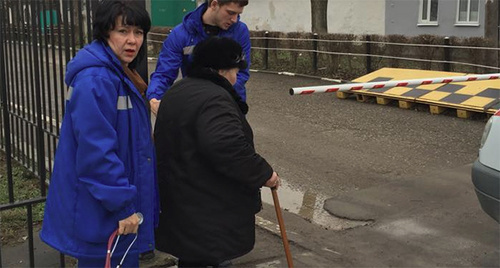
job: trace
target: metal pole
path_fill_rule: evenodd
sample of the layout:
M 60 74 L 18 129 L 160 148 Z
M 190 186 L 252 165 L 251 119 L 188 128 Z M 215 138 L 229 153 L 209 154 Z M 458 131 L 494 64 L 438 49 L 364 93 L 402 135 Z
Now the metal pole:
M 60 268 L 62 268 L 66 267 L 65 262 L 65 255 L 61 253 L 60 254 Z
M 68 0 L 62 0 L 62 14 L 64 29 L 64 37 L 65 61 L 67 62 L 69 61 L 71 57 L 70 52 L 70 48 L 69 35 L 70 35 L 69 31 L 70 23 L 69 25 L 68 6 Z M 63 36 L 59 35 L 59 39 L 61 40 Z M 62 66 L 62 65 L 63 64 L 59 65 Z
M 20 89 L 21 93 L 17 96 L 21 99 L 18 103 L 20 112 L 22 119 L 31 119 L 27 109 L 30 98 L 30 92 L 32 80 L 30 72 L 32 68 L 31 59 L 31 50 L 29 46 L 31 39 L 28 26 L 30 23 L 27 13 L 29 9 L 26 0 L 19 0 L 21 5 L 19 10 L 22 19 L 21 23 L 23 32 L 22 33 L 22 42 L 20 45 L 22 46 L 21 61 L 21 83 L 22 87 Z M 18 145 L 21 149 L 18 159 L 21 163 L 25 165 L 28 169 L 32 168 L 28 152 L 30 148 L 26 145 L 32 143 L 28 121 L 18 120 L 21 127 L 20 138 L 23 141 Z M 18 96 L 22 94 L 25 96 Z M 22 142 L 27 140 L 29 142 Z
M 57 27 L 57 34 L 58 56 L 59 64 L 54 64 L 53 65 L 53 69 L 54 81 L 59 81 L 59 88 L 57 82 L 54 82 L 54 88 L 55 108 L 55 112 L 56 126 L 55 130 L 57 135 L 59 135 L 60 129 L 60 119 L 64 113 L 65 101 L 64 93 L 66 89 L 64 81 L 64 71 L 63 62 L 68 62 L 70 57 L 64 57 L 63 61 L 63 49 L 62 34 L 61 27 L 64 27 L 64 36 L 67 36 L 66 27 L 61 23 L 66 23 L 66 17 L 61 21 L 64 15 L 63 3 L 60 3 L 58 8 L 57 17 L 59 20 Z M 52 59 L 54 63 L 56 62 L 56 50 L 55 52 L 56 42 L 52 46 Z M 56 65 L 58 65 L 59 69 L 57 72 Z M 54 151 L 55 151 L 55 146 L 53 147 Z M 69 38 L 63 38 L 66 40 Z M 56 78 L 59 76 L 59 79 Z M 61 107 L 61 109 L 58 108 Z
M 80 48 L 83 48 L 86 42 L 85 43 L 84 36 L 84 30 L 83 28 L 84 24 L 83 15 L 83 11 L 82 0 L 78 0 L 77 5 L 78 19 L 79 41 Z
M 368 55 L 366 58 L 366 71 L 367 73 L 371 73 L 372 72 L 372 68 L 371 47 L 371 37 L 370 35 L 366 35 L 365 39 L 366 39 L 365 47 L 366 49 L 366 54 Z
M 76 18 L 74 4 L 73 0 L 67 0 L 69 3 L 69 12 L 68 21 L 70 26 L 69 26 L 71 30 L 70 38 L 71 40 L 71 57 L 74 57 L 76 54 L 76 28 L 75 24 L 79 22 L 74 21 L 76 20 Z
M 500 73 L 495 73 L 493 74 L 489 74 L 465 76 L 444 77 L 436 78 L 430 78 L 406 80 L 382 81 L 376 82 L 343 84 L 319 86 L 307 87 L 301 87 L 291 88 L 289 91 L 290 95 L 304 95 L 316 93 L 329 93 L 347 91 L 351 91 L 367 89 L 376 89 L 396 87 L 404 87 L 433 84 L 446 84 L 454 82 L 466 82 L 470 81 L 493 80 L 500 78 Z
M 93 16 L 93 10 L 91 4 L 91 0 L 87 0 L 85 1 L 86 7 L 86 15 L 87 33 L 87 43 L 91 43 L 93 39 L 93 34 L 91 17 Z
M 268 36 L 269 38 L 269 33 L 267 30 L 265 33 L 265 43 L 264 60 L 264 69 L 266 70 L 268 69 L 268 65 L 269 49 L 269 41 Z
M 313 56 L 313 68 L 315 74 L 318 70 L 318 35 L 319 34 L 315 33 L 313 35 L 313 51 L 314 49 Z
M 0 268 L 3 268 L 2 262 L 1 251 L 1 243 L 0 245 Z M 1 238 L 2 238 L 0 233 L 0 240 L 1 242 Z
M 498 0 L 494 2 L 496 2 L 497 14 L 497 41 L 497 48 L 500 48 L 500 0 Z M 500 52 L 498 49 L 497 51 L 497 67 L 499 67 L 500 69 Z
M 39 174 L 40 182 L 40 191 L 42 196 L 46 196 L 45 181 L 46 177 L 45 166 L 45 157 L 44 134 L 43 123 L 42 116 L 43 118 L 42 109 L 42 100 L 40 82 L 40 71 L 38 51 L 38 33 L 39 29 L 37 16 L 33 15 L 32 18 L 33 47 L 34 60 L 33 63 L 35 79 L 34 89 L 35 91 L 35 97 L 36 121 L 36 129 L 37 151 L 37 169 Z M 35 8 L 33 8 L 37 14 L 39 1 L 36 1 L 31 4 L 35 5 Z
M 16 42 L 13 45 L 13 53 L 8 57 L 12 57 L 13 61 L 13 68 L 15 84 L 10 85 L 15 88 L 9 91 L 11 93 L 7 104 L 14 103 L 8 111 L 15 115 L 11 117 L 13 122 L 11 127 L 15 128 L 13 132 L 18 134 L 12 137 L 16 146 L 13 146 L 13 150 L 11 157 L 20 159 L 22 154 L 21 137 L 24 137 L 22 124 L 20 118 L 21 111 L 20 107 L 21 99 L 20 95 L 24 93 L 19 90 L 25 88 L 23 84 L 24 79 L 22 75 L 23 71 L 21 62 L 24 57 L 22 46 L 23 43 L 21 39 L 22 32 L 20 32 L 23 27 L 21 23 L 22 18 L 20 12 L 20 1 L 16 1 L 11 5 L 15 6 L 15 18 L 13 28 L 16 32 L 15 37 L 11 40 Z
M 14 203 L 13 179 L 12 175 L 11 146 L 10 131 L 9 108 L 9 102 L 7 99 L 7 89 L 5 71 L 4 46 L 5 42 L 4 38 L 5 34 L 4 22 L 5 22 L 4 14 L 4 10 L 2 8 L 0 11 L 0 79 L 0 94 L 2 105 L 3 122 L 4 126 L 3 128 L 4 132 L 5 146 L 5 153 L 7 173 L 8 186 L 9 202 Z M 0 260 L 0 266 L 1 264 L 1 258 Z
M 29 253 L 29 260 L 30 266 L 31 268 L 35 267 L 34 260 L 34 251 L 33 232 L 33 224 L 32 219 L 33 221 L 32 212 L 32 204 L 30 203 L 31 204 L 27 204 L 27 215 L 28 233 Z
M 450 69 L 451 54 L 450 47 L 450 39 L 449 37 L 445 37 L 444 40 L 444 46 L 445 44 L 444 51 L 444 58 L 445 62 L 443 68 L 444 66 L 444 71 L 448 71 L 449 73 Z
M 34 54 L 33 50 L 37 51 L 36 44 L 33 37 L 36 33 L 37 28 L 33 28 L 36 23 L 32 21 L 36 16 L 36 11 L 33 6 L 37 3 L 25 1 L 26 9 L 23 13 L 25 15 L 26 25 L 26 32 L 27 42 L 25 45 L 28 51 L 26 64 L 29 66 L 26 73 L 26 78 L 29 78 L 29 82 L 27 86 L 28 93 L 23 97 L 23 105 L 26 115 L 28 116 L 24 118 L 29 120 L 24 123 L 26 130 L 26 134 L 29 141 L 25 145 L 25 162 L 28 169 L 36 173 L 36 157 L 35 146 L 28 146 L 35 144 L 35 130 L 36 126 L 35 124 L 36 118 L 35 109 L 35 77 L 34 72 L 38 72 L 38 68 L 34 68 Z

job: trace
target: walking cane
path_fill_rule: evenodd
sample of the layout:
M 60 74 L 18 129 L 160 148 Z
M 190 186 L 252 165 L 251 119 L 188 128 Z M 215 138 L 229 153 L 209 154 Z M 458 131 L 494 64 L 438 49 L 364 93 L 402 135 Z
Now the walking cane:
M 293 268 L 293 260 L 291 254 L 287 237 L 284 222 L 282 215 L 280 206 L 276 187 L 272 187 L 271 190 L 273 198 L 275 210 L 277 215 L 280 230 L 284 247 L 285 252 L 288 265 L 289 268 Z

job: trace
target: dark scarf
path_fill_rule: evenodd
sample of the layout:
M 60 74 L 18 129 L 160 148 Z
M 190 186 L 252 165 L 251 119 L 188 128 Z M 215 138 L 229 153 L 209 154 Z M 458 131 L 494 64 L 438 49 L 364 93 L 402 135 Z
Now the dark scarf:
M 226 90 L 232 97 L 236 102 L 239 108 L 244 115 L 246 115 L 249 109 L 247 104 L 243 101 L 234 88 L 227 79 L 222 76 L 216 71 L 212 69 L 208 68 L 199 68 L 195 69 L 191 69 L 188 74 L 189 77 L 199 78 L 208 80 L 220 86 Z

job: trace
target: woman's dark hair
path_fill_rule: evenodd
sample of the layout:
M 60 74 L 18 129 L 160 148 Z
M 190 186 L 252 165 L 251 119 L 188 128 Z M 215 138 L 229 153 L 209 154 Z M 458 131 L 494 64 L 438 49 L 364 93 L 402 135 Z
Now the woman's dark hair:
M 93 40 L 100 40 L 107 44 L 107 40 L 109 37 L 109 31 L 114 29 L 116 20 L 119 16 L 122 16 L 122 24 L 124 25 L 137 26 L 143 30 L 145 37 L 151 27 L 151 22 L 150 17 L 146 10 L 132 0 L 101 0 L 96 8 L 93 20 Z M 140 61 L 143 49 L 146 49 L 146 42 L 143 42 L 137 56 L 129 65 L 130 68 L 135 68 L 136 64 Z

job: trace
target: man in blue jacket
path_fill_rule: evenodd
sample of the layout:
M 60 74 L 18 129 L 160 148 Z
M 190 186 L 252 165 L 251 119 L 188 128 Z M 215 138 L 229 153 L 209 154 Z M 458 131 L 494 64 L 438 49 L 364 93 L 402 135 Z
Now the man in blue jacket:
M 239 15 L 243 12 L 244 7 L 248 4 L 248 0 L 207 0 L 207 2 L 201 5 L 195 10 L 189 13 L 184 17 L 183 22 L 175 27 L 164 42 L 160 53 L 155 72 L 151 76 L 150 82 L 147 93 L 147 97 L 150 101 L 151 109 L 154 114 L 157 113 L 160 101 L 164 94 L 170 87 L 177 78 L 179 68 L 181 69 L 183 76 L 185 76 L 187 67 L 190 61 L 189 57 L 195 45 L 211 36 L 229 37 L 235 40 L 242 46 L 248 66 L 250 65 L 250 52 L 251 46 L 248 27 L 244 23 L 240 21 Z M 237 78 L 237 83 L 233 86 L 243 101 L 246 101 L 246 93 L 245 84 L 249 78 L 249 67 L 239 71 Z

